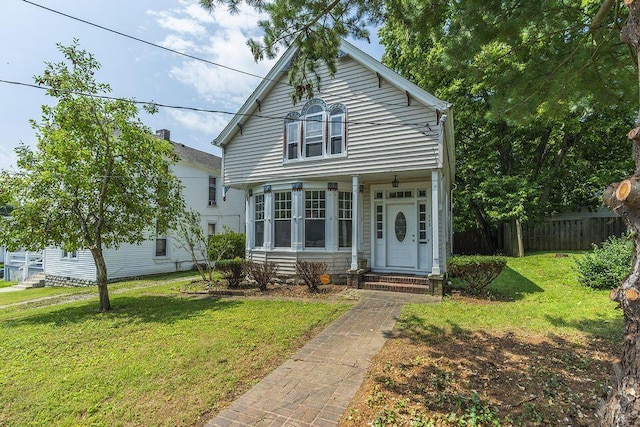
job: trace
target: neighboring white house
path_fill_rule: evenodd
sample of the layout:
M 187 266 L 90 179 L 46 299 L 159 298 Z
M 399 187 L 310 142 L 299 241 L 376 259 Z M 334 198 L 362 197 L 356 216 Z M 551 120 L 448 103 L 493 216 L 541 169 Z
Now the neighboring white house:
M 293 273 L 296 260 L 326 261 L 331 274 L 355 274 L 365 261 L 373 272 L 424 275 L 441 282 L 452 243 L 452 222 L 451 195 L 455 172 L 453 119 L 450 105 L 418 87 L 348 43 L 342 42 L 335 75 L 332 79 L 323 65 L 319 71 L 321 78 L 320 90 L 313 99 L 293 105 L 290 95 L 293 89 L 287 82 L 287 69 L 295 53 L 295 46 L 286 52 L 214 142 L 223 149 L 223 185 L 247 192 L 247 258 L 257 261 L 272 261 L 278 264 L 280 273 Z
M 172 168 L 174 173 L 183 184 L 185 202 L 187 206 L 198 211 L 202 218 L 202 226 L 208 235 L 221 232 L 225 226 L 236 232 L 245 232 L 245 221 L 244 217 L 245 197 L 243 192 L 235 190 L 227 191 L 225 196 L 221 182 L 221 159 L 217 156 L 194 149 L 178 143 L 172 143 L 180 159 Z M 193 262 L 189 254 L 177 246 L 174 238 L 170 235 L 153 237 L 139 245 L 124 244 L 118 249 L 106 249 L 104 253 L 109 281 L 130 277 L 192 269 Z M 57 248 L 49 248 L 44 251 L 44 270 L 47 285 L 86 285 L 96 283 L 96 270 L 91 252 L 87 250 L 67 252 Z M 156 133 L 159 138 L 169 140 L 171 134 L 166 130 L 161 130 Z

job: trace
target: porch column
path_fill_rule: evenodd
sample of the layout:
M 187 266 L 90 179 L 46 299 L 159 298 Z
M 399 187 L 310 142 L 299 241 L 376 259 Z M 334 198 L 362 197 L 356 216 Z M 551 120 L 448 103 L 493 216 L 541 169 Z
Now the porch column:
M 29 251 L 25 251 L 25 258 L 23 270 L 23 274 L 22 281 L 26 281 L 29 277 L 30 258 Z
M 252 190 L 245 191 L 245 237 L 246 235 L 245 244 L 245 252 L 248 253 L 253 246 L 254 238 L 254 231 L 253 222 L 255 213 L 254 211 L 254 207 L 252 204 L 253 197 L 252 196 Z
M 359 216 L 360 207 L 358 202 L 359 200 L 359 178 L 357 175 L 352 177 L 352 244 L 351 265 L 350 269 L 354 271 L 358 269 L 359 236 L 359 230 L 361 226 L 359 223 Z
M 265 220 L 264 233 L 264 246 L 265 250 L 273 250 L 273 195 L 271 185 L 263 185 L 264 199 Z
M 304 249 L 304 245 L 305 239 L 303 226 L 305 217 L 305 193 L 303 190 L 303 182 L 297 182 L 292 184 L 292 230 L 291 237 L 292 249 L 295 251 L 300 251 Z
M 431 172 L 431 183 L 432 195 L 431 199 L 432 215 L 432 243 L 433 247 L 432 254 L 432 274 L 437 275 L 441 274 L 440 269 L 440 244 L 439 240 L 440 234 L 439 203 L 440 205 L 439 188 L 440 188 L 439 181 L 439 173 L 437 170 Z

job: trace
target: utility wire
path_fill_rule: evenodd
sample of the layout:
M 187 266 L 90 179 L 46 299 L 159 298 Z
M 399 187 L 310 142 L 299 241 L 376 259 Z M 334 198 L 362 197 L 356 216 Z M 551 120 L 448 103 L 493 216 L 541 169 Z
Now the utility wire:
M 107 27 L 91 22 L 39 4 L 28 0 L 21 0 L 24 2 L 51 12 L 86 24 L 121 36 L 127 38 L 183 56 L 192 59 L 216 66 L 246 75 L 258 78 L 288 87 L 292 87 L 289 83 L 285 83 L 275 79 L 272 79 L 241 70 L 235 68 L 198 57 L 163 46 Z M 380 102 L 380 104 L 389 106 L 404 107 L 405 105 L 403 104 Z M 366 96 L 364 93 L 354 93 L 354 95 L 359 95 Z M 350 97 L 345 99 L 358 100 L 354 97 Z
M 265 77 L 218 63 L 166 47 L 137 37 L 109 28 L 62 12 L 36 3 L 28 0 L 21 0 L 26 3 L 65 17 L 118 35 L 127 38 L 170 52 L 195 60 L 226 69 L 249 76 L 278 83 L 287 86 L 289 85 L 278 80 L 268 79 Z
M 144 105 L 148 106 L 207 113 L 220 114 L 235 116 L 253 117 L 284 122 L 285 118 L 278 116 L 271 116 L 259 114 L 254 114 L 240 113 L 222 110 L 218 110 L 193 107 L 172 105 L 159 103 L 152 101 L 140 101 L 133 99 L 127 99 L 108 95 L 90 94 L 73 91 L 59 91 L 75 95 L 103 99 L 130 102 L 139 105 Z M 358 121 L 344 120 L 340 123 L 379 126 L 396 126 L 417 128 L 426 136 L 437 136 L 438 132 L 432 130 L 428 123 L 421 123 L 405 122 L 401 120 L 396 122 L 364 121 Z M 27 83 L 0 79 L 0 83 L 33 88 L 41 90 L 56 90 L 50 87 L 41 86 Z M 301 121 L 318 121 L 315 119 L 298 119 Z M 422 130 L 421 129 L 428 128 L 430 133 Z

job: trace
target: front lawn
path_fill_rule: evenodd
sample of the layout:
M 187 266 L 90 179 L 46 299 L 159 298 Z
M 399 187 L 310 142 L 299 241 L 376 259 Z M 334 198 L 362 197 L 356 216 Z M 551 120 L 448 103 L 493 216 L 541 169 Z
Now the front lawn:
M 353 401 L 342 423 L 347 426 L 376 425 L 422 426 L 433 425 L 516 425 L 533 426 L 564 425 L 585 426 L 597 424 L 596 407 L 605 394 L 611 374 L 610 363 L 617 356 L 622 338 L 622 315 L 609 300 L 608 291 L 595 291 L 579 285 L 572 269 L 576 254 L 557 258 L 555 253 L 539 253 L 519 259 L 510 258 L 504 271 L 489 288 L 492 299 L 477 299 L 454 294 L 445 298 L 440 305 L 406 305 L 392 338 L 373 360 L 365 383 Z
M 185 297 L 178 293 L 179 283 L 159 285 L 112 295 L 113 312 L 98 315 L 96 300 L 74 302 L 61 305 L 0 311 L 0 334 L 2 338 L 0 349 L 0 425 L 15 426 L 43 425 L 148 426 L 191 425 L 213 414 L 281 362 L 322 326 L 333 320 L 349 307 L 344 304 L 306 302 L 222 299 L 207 297 Z

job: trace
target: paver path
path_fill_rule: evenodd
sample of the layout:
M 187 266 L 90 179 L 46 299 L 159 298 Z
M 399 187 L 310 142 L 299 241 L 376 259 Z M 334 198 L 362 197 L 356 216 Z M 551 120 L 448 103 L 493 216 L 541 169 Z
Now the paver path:
M 382 347 L 392 329 L 403 305 L 408 302 L 434 302 L 440 299 L 431 296 L 377 291 L 359 291 L 360 300 L 352 309 L 339 318 L 271 373 L 206 424 L 206 427 L 241 426 L 336 426 L 351 400 L 363 381 L 370 360 Z

